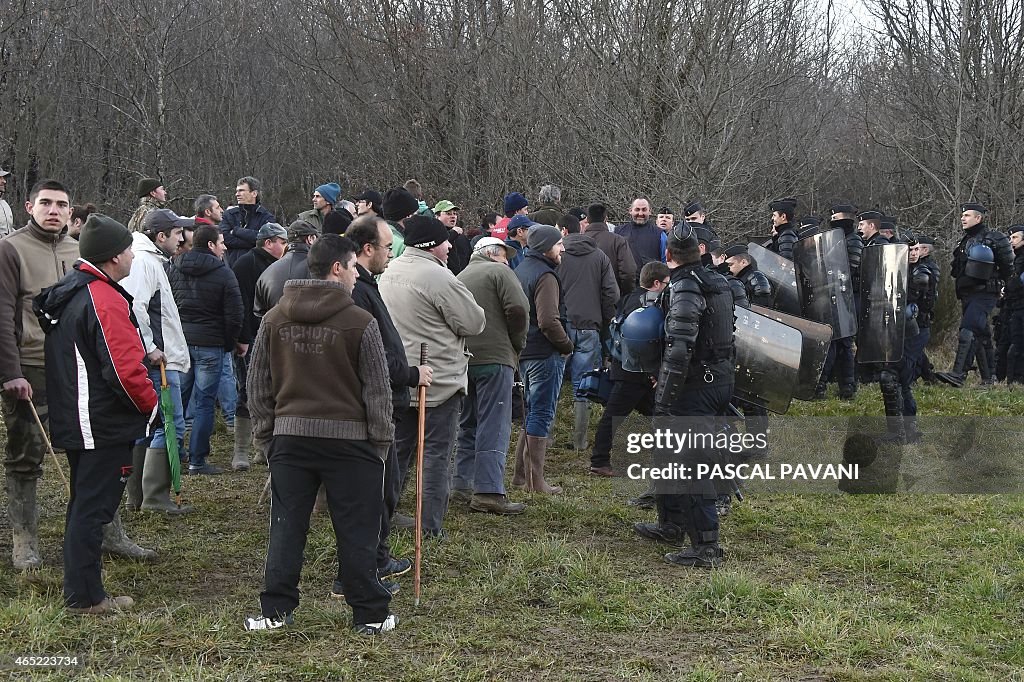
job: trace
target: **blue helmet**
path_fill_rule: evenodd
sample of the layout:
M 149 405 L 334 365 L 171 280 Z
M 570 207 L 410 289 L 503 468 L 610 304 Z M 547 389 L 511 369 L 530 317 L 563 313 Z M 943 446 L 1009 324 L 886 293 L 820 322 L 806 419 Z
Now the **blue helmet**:
M 982 243 L 976 243 L 967 248 L 967 263 L 965 267 L 964 274 L 969 277 L 976 279 L 987 281 L 994 274 L 995 268 L 995 258 L 993 250 L 987 245 Z
M 660 307 L 655 304 L 631 311 L 620 324 L 621 363 L 625 371 L 654 373 L 659 371 L 662 357 L 665 317 Z

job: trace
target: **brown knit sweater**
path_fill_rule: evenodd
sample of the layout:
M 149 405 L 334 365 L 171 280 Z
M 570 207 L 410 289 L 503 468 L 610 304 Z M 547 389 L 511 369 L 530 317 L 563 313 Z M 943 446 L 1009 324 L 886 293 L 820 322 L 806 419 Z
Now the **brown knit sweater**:
M 335 439 L 368 440 L 383 448 L 393 439 L 394 431 L 389 377 L 383 344 L 377 323 L 369 313 L 358 307 L 340 284 L 318 280 L 291 280 L 286 285 L 282 300 L 264 317 L 253 345 L 247 382 L 249 408 L 256 438 L 267 439 L 273 434 Z

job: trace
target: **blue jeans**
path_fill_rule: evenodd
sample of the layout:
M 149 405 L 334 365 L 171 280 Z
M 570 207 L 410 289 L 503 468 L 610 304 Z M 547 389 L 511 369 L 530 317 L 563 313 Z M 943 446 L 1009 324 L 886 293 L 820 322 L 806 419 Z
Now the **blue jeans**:
M 234 370 L 233 353 L 225 353 L 223 364 L 223 371 L 217 396 L 217 401 L 220 405 L 226 423 L 230 425 L 234 423 L 238 399 L 237 385 Z
M 185 423 L 182 393 L 183 373 L 175 370 L 166 370 L 166 374 L 169 390 L 174 406 L 174 424 L 178 449 L 178 455 L 181 460 L 186 459 L 184 445 Z M 153 431 L 150 448 L 166 448 L 165 428 L 162 424 Z M 149 371 L 149 376 L 158 394 L 161 390 L 161 378 L 159 369 Z
M 469 366 L 468 375 L 468 391 L 463 403 L 452 487 L 484 494 L 505 494 L 504 475 L 506 459 L 511 433 L 511 399 L 514 368 L 504 365 Z
M 600 340 L 600 332 L 596 330 L 577 330 L 569 323 L 567 327 L 567 333 L 574 345 L 574 350 L 569 359 L 570 373 L 570 378 L 574 394 L 579 385 L 584 373 L 601 367 L 602 355 Z
M 203 467 L 210 452 L 210 439 L 213 431 L 215 403 L 223 371 L 225 351 L 220 347 L 190 346 L 191 368 L 182 385 L 182 394 L 183 400 L 188 397 L 188 412 L 193 416 L 193 421 L 190 442 L 190 467 Z
M 565 360 L 556 352 L 546 358 L 536 359 L 525 359 L 520 361 L 520 372 L 525 385 L 526 429 L 527 435 L 547 438 L 553 421 L 564 370 Z

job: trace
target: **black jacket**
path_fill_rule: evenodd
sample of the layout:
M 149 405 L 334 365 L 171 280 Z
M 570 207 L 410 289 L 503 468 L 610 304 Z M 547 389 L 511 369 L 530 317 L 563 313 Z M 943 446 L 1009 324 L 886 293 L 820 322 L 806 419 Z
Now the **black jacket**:
M 981 223 L 967 230 L 954 251 L 951 272 L 955 282 L 956 294 L 959 299 L 977 293 L 998 293 L 1003 283 L 1012 277 L 1014 254 L 1006 234 L 998 230 L 991 229 L 985 223 Z M 996 264 L 992 275 L 986 283 L 965 275 L 967 253 L 974 244 L 984 244 L 992 249 Z
M 449 233 L 449 239 L 451 246 L 448 256 L 447 266 L 453 274 L 458 275 L 461 271 L 467 267 L 472 254 L 472 248 L 469 239 L 464 235 L 450 228 Z
M 250 249 L 256 246 L 256 239 L 259 230 L 264 224 L 275 221 L 275 215 L 258 203 L 251 205 L 229 207 L 224 213 L 219 228 L 224 237 L 228 250 L 225 255 L 225 260 L 231 266 Z
M 233 350 L 241 329 L 244 309 L 238 284 L 234 274 L 225 262 L 207 250 L 196 248 L 172 259 L 168 271 L 168 277 L 179 312 L 186 341 L 190 345 L 222 348 L 226 350 Z
M 257 246 L 239 258 L 232 268 L 238 283 L 244 309 L 242 326 L 239 335 L 239 342 L 245 344 L 251 344 L 255 338 L 261 319 L 254 315 L 253 311 L 257 281 L 266 269 L 278 259 L 261 247 Z
M 607 257 L 589 235 L 576 233 L 564 237 L 565 251 L 556 270 L 562 284 L 565 298 L 567 319 L 576 330 L 603 330 L 614 315 L 616 303 L 619 299 L 620 294 L 613 269 Z
M 358 276 L 352 294 L 352 298 L 356 305 L 370 313 L 377 322 L 383 342 L 387 361 L 392 393 L 392 402 L 395 407 L 407 407 L 410 402 L 409 388 L 419 386 L 419 370 L 415 367 L 409 367 L 402 339 L 379 292 L 376 280 L 365 268 L 357 264 Z
M 285 283 L 292 279 L 309 279 L 310 275 L 307 260 L 310 246 L 304 242 L 288 243 L 288 250 L 281 259 L 267 267 L 257 281 L 253 308 L 253 312 L 257 317 L 261 317 L 274 307 L 283 296 Z
M 1012 276 L 1005 282 L 1004 299 L 1004 305 L 1007 309 L 1012 311 L 1024 309 L 1024 284 L 1021 280 L 1021 276 L 1024 271 L 1024 248 L 1014 251 L 1013 270 Z
M 737 274 L 737 278 L 742 282 L 745 288 L 750 304 L 770 308 L 773 302 L 771 283 L 763 273 L 756 269 L 754 265 L 748 265 Z
M 792 223 L 784 223 L 776 228 L 776 233 L 772 238 L 770 243 L 769 250 L 789 260 L 793 260 L 793 248 L 799 237 L 796 229 Z
M 131 305 L 132 297 L 92 264 L 80 260 L 57 284 L 42 291 L 33 301 L 33 308 L 45 333 L 46 382 L 49 401 L 49 426 L 53 446 L 71 450 L 90 450 L 127 444 L 146 435 L 147 425 L 155 412 L 158 400 L 144 361 L 145 352 Z

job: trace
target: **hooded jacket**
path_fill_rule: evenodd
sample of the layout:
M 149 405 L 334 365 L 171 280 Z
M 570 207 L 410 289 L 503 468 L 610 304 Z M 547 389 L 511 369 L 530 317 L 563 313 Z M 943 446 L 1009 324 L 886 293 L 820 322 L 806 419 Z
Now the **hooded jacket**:
M 564 292 L 568 322 L 577 330 L 603 330 L 615 314 L 616 303 L 619 299 L 619 288 L 608 257 L 600 250 L 591 236 L 576 233 L 567 235 L 564 239 L 565 250 L 557 270 Z
M 242 325 L 243 307 L 239 288 L 235 276 L 226 263 L 207 250 L 196 248 L 172 259 L 168 274 L 168 278 L 179 312 L 185 337 L 189 345 L 222 348 L 226 350 L 233 350 Z
M 34 300 L 34 310 L 45 335 L 46 379 L 49 404 L 49 423 L 52 446 L 69 450 L 89 450 L 127 444 L 146 435 L 148 423 L 156 413 L 158 398 L 143 361 L 145 352 L 132 308 L 131 296 L 99 269 L 87 261 L 79 260 L 72 271 L 53 286 L 43 290 Z
M 133 311 L 140 330 L 146 354 L 158 349 L 165 353 L 167 370 L 186 372 L 190 369 L 190 357 L 179 313 L 165 268 L 169 258 L 144 232 L 134 232 L 132 248 L 135 257 L 129 275 L 118 284 L 133 298 Z
M 247 380 L 248 404 L 256 437 L 262 439 L 284 435 L 326 439 L 367 440 L 376 445 L 383 458 L 394 435 L 391 395 L 385 353 L 377 323 L 369 313 L 357 306 L 341 284 L 322 280 L 293 280 L 286 284 L 284 294 L 276 307 L 265 315 L 254 342 Z
M 421 343 L 428 344 L 429 363 L 434 372 L 431 385 L 426 389 L 427 407 L 437 407 L 457 393 L 466 394 L 469 353 L 466 348 L 466 338 L 480 334 L 485 328 L 485 314 L 470 292 L 441 261 L 428 251 L 408 246 L 401 257 L 393 260 L 380 278 L 380 293 L 403 340 L 407 362 L 411 365 L 418 364 Z M 417 399 L 413 397 L 410 404 L 417 406 Z
M 593 239 L 598 248 L 608 257 L 614 272 L 621 294 L 625 295 L 634 289 L 638 273 L 637 266 L 630 247 L 626 239 L 608 230 L 608 223 L 601 222 L 589 223 L 583 234 Z

